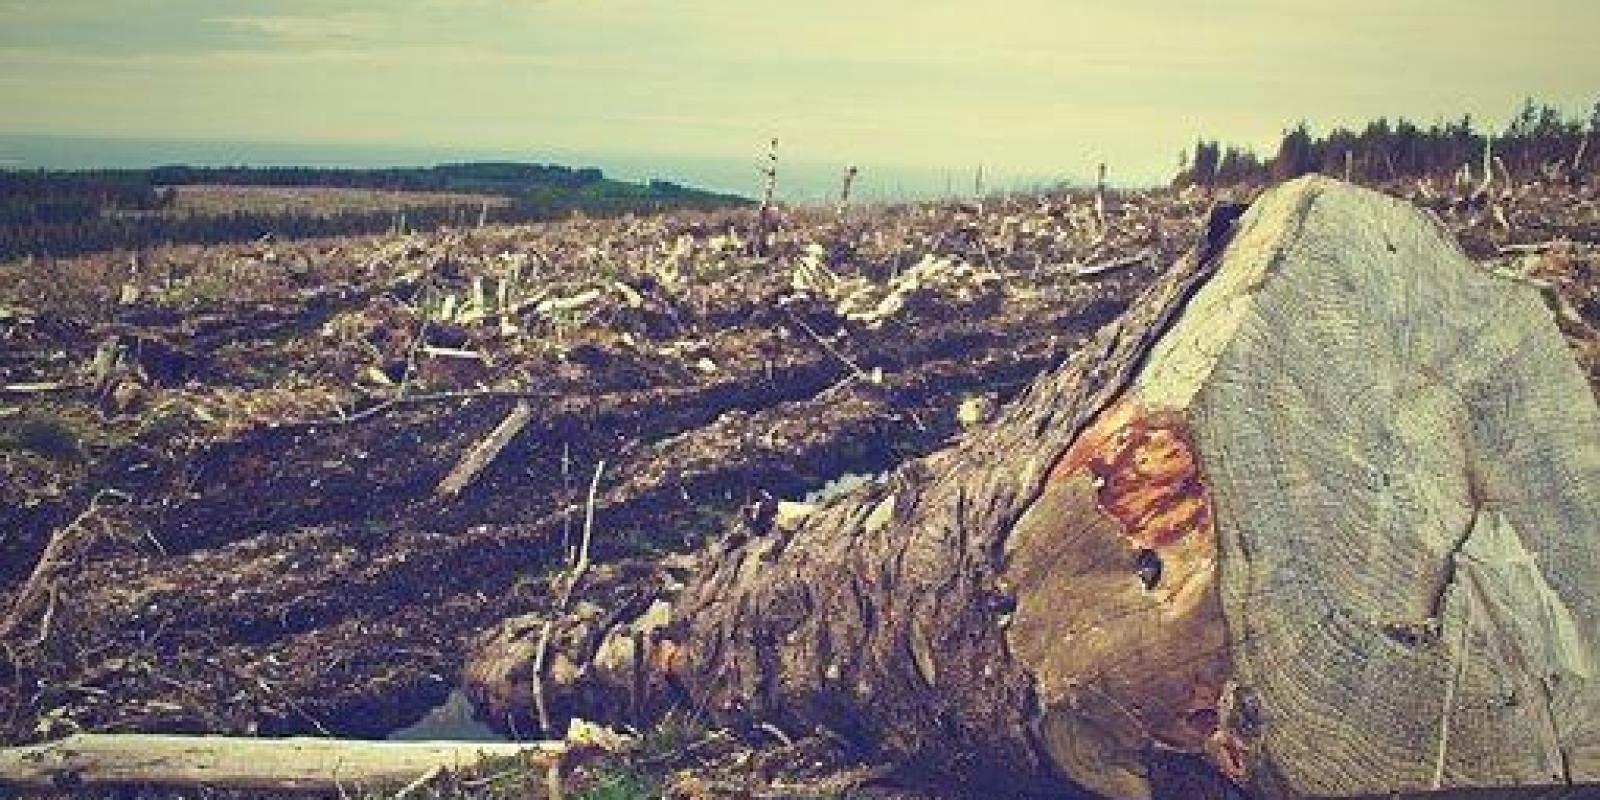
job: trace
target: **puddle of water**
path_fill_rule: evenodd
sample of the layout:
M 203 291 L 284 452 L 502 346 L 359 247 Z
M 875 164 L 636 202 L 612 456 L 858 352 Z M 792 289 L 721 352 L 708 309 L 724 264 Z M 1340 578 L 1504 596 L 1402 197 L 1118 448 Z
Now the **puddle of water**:
M 389 733 L 385 739 L 400 741 L 508 741 L 505 737 L 490 728 L 478 719 L 477 709 L 470 699 L 459 689 L 453 689 L 445 701 L 429 711 L 417 722 Z
M 865 485 L 879 481 L 887 477 L 888 472 L 881 473 L 843 473 L 805 496 L 801 501 L 806 503 L 823 504 L 849 493 Z

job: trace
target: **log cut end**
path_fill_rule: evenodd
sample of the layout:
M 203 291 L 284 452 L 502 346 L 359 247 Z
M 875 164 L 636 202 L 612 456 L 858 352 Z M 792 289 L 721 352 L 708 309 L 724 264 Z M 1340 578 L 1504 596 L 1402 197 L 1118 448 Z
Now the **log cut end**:
M 1240 221 L 1214 272 L 1152 349 L 1131 386 L 1086 429 L 1061 459 L 1007 540 L 1004 573 L 1019 602 L 1006 639 L 1039 691 L 1038 736 L 1054 762 L 1075 782 L 1113 796 L 1149 796 L 1153 753 L 1188 752 L 1265 795 L 1338 795 L 1440 788 L 1554 784 L 1600 780 L 1600 653 L 1600 420 L 1592 394 L 1536 291 L 1487 274 L 1470 262 L 1436 222 L 1398 200 L 1322 178 L 1306 178 L 1269 191 Z

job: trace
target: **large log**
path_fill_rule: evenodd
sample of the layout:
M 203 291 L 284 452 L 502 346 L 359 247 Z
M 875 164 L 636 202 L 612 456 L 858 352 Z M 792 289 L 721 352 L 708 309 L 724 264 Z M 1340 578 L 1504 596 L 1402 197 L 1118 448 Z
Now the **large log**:
M 877 756 L 987 787 L 1018 791 L 1072 787 L 1116 798 L 1247 791 L 1266 798 L 1600 782 L 1600 411 L 1537 291 L 1475 267 L 1433 218 L 1379 193 L 1312 176 L 1266 192 L 1238 222 L 1215 218 L 1210 238 L 1071 362 L 952 448 L 904 465 L 887 481 L 809 515 L 795 529 L 745 530 L 706 556 L 703 571 L 670 605 L 605 633 L 595 615 L 566 631 L 513 620 L 489 636 L 467 668 L 475 694 L 498 710 L 522 710 L 533 681 L 559 711 L 638 709 L 674 699 L 736 719 L 766 719 L 788 730 L 825 727 Z

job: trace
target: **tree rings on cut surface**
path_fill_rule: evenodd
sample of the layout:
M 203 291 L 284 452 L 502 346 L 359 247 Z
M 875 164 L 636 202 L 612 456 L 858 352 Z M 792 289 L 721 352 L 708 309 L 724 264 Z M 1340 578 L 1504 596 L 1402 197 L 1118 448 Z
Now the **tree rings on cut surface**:
M 1383 194 L 1312 176 L 1270 190 L 1241 218 L 1212 275 L 1152 347 L 1131 385 L 1082 432 L 1053 469 L 1005 544 L 1004 578 L 1018 595 L 1008 646 L 1037 684 L 1040 744 L 1068 777 L 1094 791 L 1119 797 L 1151 795 L 1154 754 L 1174 751 L 1202 758 L 1227 777 L 1266 796 L 1345 795 L 1451 788 L 1544 785 L 1600 780 L 1600 421 L 1592 393 L 1536 291 L 1473 265 L 1433 218 Z

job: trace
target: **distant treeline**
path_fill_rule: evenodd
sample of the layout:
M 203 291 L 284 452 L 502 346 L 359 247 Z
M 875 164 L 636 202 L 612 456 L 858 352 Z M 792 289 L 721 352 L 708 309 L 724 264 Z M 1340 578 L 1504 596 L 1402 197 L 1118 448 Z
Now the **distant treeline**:
M 1515 175 L 1526 177 L 1537 175 L 1573 180 L 1600 174 L 1600 101 L 1588 116 L 1568 117 L 1557 108 L 1529 100 L 1501 132 L 1478 128 L 1471 116 L 1422 127 L 1406 119 L 1374 121 L 1358 132 L 1338 127 L 1322 137 L 1314 136 L 1305 122 L 1284 133 L 1276 153 L 1268 160 L 1245 148 L 1201 140 L 1191 153 L 1183 153 L 1175 185 L 1225 185 L 1283 180 L 1314 172 L 1349 178 L 1358 181 L 1375 182 L 1407 178 L 1465 176 L 1464 166 L 1481 180 L 1485 152 Z
M 206 214 L 178 213 L 173 207 L 174 187 L 204 185 L 344 188 L 491 195 L 511 200 L 487 209 L 490 221 L 527 221 L 557 219 L 579 212 L 597 217 L 685 208 L 712 208 L 743 204 L 746 200 L 657 180 L 639 184 L 607 179 L 600 169 L 492 162 L 443 165 L 423 168 L 333 169 L 295 167 L 200 167 L 172 166 L 135 170 L 47 171 L 0 171 L 0 259 L 29 255 L 63 255 L 176 242 L 212 243 L 253 239 L 268 233 L 290 238 L 384 232 L 402 220 L 410 231 L 476 220 L 459 202 L 389 211 L 351 211 L 332 208 L 317 214 L 242 212 Z

